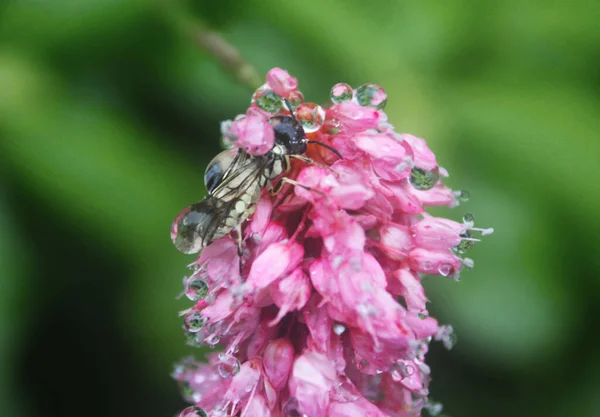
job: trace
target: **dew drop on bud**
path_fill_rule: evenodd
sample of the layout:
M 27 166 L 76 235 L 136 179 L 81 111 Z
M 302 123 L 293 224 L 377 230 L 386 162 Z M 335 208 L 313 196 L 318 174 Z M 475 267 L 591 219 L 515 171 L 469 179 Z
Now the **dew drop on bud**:
M 410 183 L 415 189 L 423 191 L 429 190 L 435 186 L 439 179 L 439 171 L 437 167 L 432 170 L 426 170 L 418 167 L 414 167 L 411 171 L 410 179 Z
M 326 114 L 322 107 L 316 104 L 312 103 L 305 103 L 298 106 L 295 111 L 295 115 L 296 117 L 303 127 L 306 133 L 312 133 L 318 131 L 323 125 L 325 121 Z
M 265 84 L 256 90 L 252 97 L 252 103 L 257 105 L 261 109 L 269 113 L 274 114 L 280 111 L 282 106 L 282 98 L 274 92 Z
M 200 312 L 196 311 L 192 311 L 185 316 L 184 321 L 184 325 L 187 330 L 191 333 L 195 333 L 201 330 L 205 323 L 205 319 Z
M 294 90 L 289 93 L 288 97 L 287 97 L 293 109 L 295 109 L 301 104 L 304 102 L 304 98 L 301 92 L 296 90 Z
M 208 416 L 207 412 L 203 409 L 199 407 L 195 406 L 192 406 L 185 409 L 180 413 L 179 417 L 208 417 Z
M 232 355 L 224 353 L 219 353 L 219 360 L 220 362 L 218 366 L 218 371 L 222 378 L 229 378 L 235 376 L 240 371 L 241 365 L 238 359 Z
M 466 213 L 463 217 L 463 222 L 466 223 L 474 223 L 474 218 L 473 214 L 469 213 Z
M 191 277 L 186 286 L 185 290 L 185 294 L 189 299 L 193 301 L 197 301 L 203 299 L 207 296 L 209 289 L 209 285 L 204 279 L 196 277 Z
M 330 96 L 331 101 L 335 104 L 351 100 L 353 96 L 353 90 L 351 86 L 347 84 L 343 83 L 338 83 L 332 87 L 331 91 Z
M 357 88 L 354 96 L 355 100 L 359 105 L 367 107 L 371 107 L 379 110 L 383 110 L 386 104 L 387 100 L 387 95 L 383 89 L 383 88 L 375 84 L 366 84 Z

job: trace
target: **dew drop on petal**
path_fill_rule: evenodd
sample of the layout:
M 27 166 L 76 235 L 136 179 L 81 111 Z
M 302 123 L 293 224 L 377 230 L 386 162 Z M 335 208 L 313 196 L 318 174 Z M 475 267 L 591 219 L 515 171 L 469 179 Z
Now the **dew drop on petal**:
M 216 346 L 219 342 L 220 341 L 220 337 L 216 334 L 213 333 L 204 339 L 204 341 L 208 346 L 212 347 Z
M 293 109 L 295 109 L 301 104 L 304 102 L 304 98 L 302 93 L 300 91 L 294 90 L 289 93 L 288 97 L 287 97 Z
M 410 183 L 415 189 L 423 191 L 429 190 L 435 186 L 439 179 L 439 170 L 437 167 L 432 170 L 426 170 L 418 167 L 414 167 L 411 171 L 410 179 Z
M 218 371 L 222 378 L 229 378 L 235 375 L 240 371 L 241 365 L 238 359 L 232 355 L 224 353 L 219 353 L 219 360 L 220 362 L 218 366 Z
M 440 275 L 445 276 L 449 276 L 452 271 L 452 265 L 444 263 L 443 263 L 438 266 L 438 271 Z
M 261 109 L 269 113 L 274 114 L 280 111 L 282 107 L 282 97 L 273 92 L 266 84 L 256 90 L 252 97 L 252 103 L 257 105 Z
M 326 114 L 322 107 L 316 104 L 312 103 L 305 103 L 298 106 L 295 111 L 295 115 L 296 117 L 303 127 L 306 133 L 312 133 L 318 131 L 323 125 L 325 121 Z
M 203 279 L 198 277 L 191 277 L 187 284 L 185 289 L 185 293 L 188 298 L 193 301 L 197 301 L 203 299 L 207 296 L 209 290 L 209 286 L 207 282 Z
M 208 416 L 207 412 L 203 409 L 199 407 L 195 406 L 192 406 L 185 409 L 180 413 L 179 417 L 208 417 Z
M 335 104 L 351 100 L 353 96 L 353 90 L 351 86 L 347 84 L 343 83 L 338 83 L 332 87 L 331 91 L 330 96 L 331 101 Z
M 387 95 L 383 89 L 383 88 L 378 85 L 374 84 L 366 84 L 357 88 L 354 96 L 355 100 L 358 104 L 362 106 L 375 108 L 379 110 L 383 110 L 386 104 L 387 100 Z
M 192 311 L 185 316 L 184 321 L 184 325 L 187 330 L 191 333 L 195 333 L 201 330 L 205 323 L 205 319 L 199 311 Z

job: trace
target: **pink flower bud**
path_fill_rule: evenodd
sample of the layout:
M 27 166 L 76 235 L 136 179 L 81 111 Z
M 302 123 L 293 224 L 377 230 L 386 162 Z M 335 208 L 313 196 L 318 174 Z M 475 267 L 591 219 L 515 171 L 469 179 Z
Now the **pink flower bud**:
M 242 119 L 233 122 L 231 129 L 232 134 L 237 138 L 236 145 L 251 155 L 264 155 L 272 149 L 274 144 L 274 132 L 271 125 L 266 118 L 260 115 L 250 115 Z

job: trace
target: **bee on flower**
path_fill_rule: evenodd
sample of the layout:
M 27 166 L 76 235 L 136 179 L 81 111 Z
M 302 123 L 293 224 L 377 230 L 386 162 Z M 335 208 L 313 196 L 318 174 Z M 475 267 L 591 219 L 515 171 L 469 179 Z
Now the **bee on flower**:
M 277 67 L 268 72 L 265 84 L 256 91 L 246 114 L 222 124 L 223 140 L 231 149 L 210 164 L 205 175 L 208 197 L 182 211 L 170 229 L 174 243 L 184 253 L 200 253 L 191 265 L 192 274 L 184 279 L 184 294 L 194 303 L 182 313 L 187 341 L 192 346 L 222 347 L 220 352 L 207 355 L 205 364 L 189 357 L 177 365 L 173 374 L 190 406 L 181 413 L 181 417 L 221 416 L 262 417 L 420 416 L 424 409 L 433 415 L 441 413 L 441 406 L 429 400 L 430 370 L 425 360 L 430 340 L 438 340 L 451 349 L 454 339 L 451 326 L 442 326 L 428 314 L 421 274 L 439 275 L 457 280 L 462 269 L 473 267 L 473 261 L 463 256 L 471 246 L 493 230 L 476 228 L 471 214 L 459 222 L 427 215 L 425 206 L 457 206 L 468 194 L 446 188 L 441 179 L 448 175 L 422 138 L 396 132 L 383 111 L 388 97 L 382 88 L 372 83 L 354 89 L 346 84 L 336 84 L 331 91 L 331 102 L 326 107 L 304 101 L 296 79 Z

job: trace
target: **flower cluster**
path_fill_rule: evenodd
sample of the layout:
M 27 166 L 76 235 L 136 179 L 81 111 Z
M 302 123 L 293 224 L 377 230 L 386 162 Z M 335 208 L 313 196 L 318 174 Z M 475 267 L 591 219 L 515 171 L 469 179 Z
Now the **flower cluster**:
M 422 138 L 395 132 L 383 110 L 388 96 L 378 85 L 368 84 L 355 89 L 346 84 L 336 84 L 331 91 L 331 102 L 326 108 L 304 101 L 296 79 L 277 67 L 268 73 L 266 84 L 257 90 L 246 114 L 222 125 L 224 141 L 253 155 L 263 155 L 273 147 L 274 137 L 269 117 L 291 114 L 284 104 L 286 98 L 310 141 L 318 141 L 340 152 L 342 159 L 325 147 L 309 144 L 306 156 L 315 162 L 295 161 L 286 176 L 301 185 L 287 185 L 274 197 L 264 190 L 249 221 L 243 225 L 243 254 L 240 262 L 236 236 L 228 235 L 207 246 L 192 265 L 193 273 L 184 279 L 185 294 L 195 305 L 182 313 L 189 345 L 223 346 L 220 353 L 208 353 L 206 364 L 189 357 L 176 366 L 173 376 L 180 383 L 185 399 L 194 404 L 181 413 L 181 417 L 222 416 L 272 417 L 337 417 L 346 416 L 397 417 L 420 416 L 424 409 L 434 416 L 442 407 L 428 400 L 430 371 L 424 359 L 431 339 L 439 340 L 451 348 L 453 341 L 452 327 L 439 325 L 428 313 L 420 274 L 440 275 L 457 279 L 462 268 L 472 268 L 473 261 L 463 256 L 478 238 L 492 231 L 475 228 L 470 214 L 459 222 L 427 215 L 423 206 L 457 206 L 467 193 L 449 190 L 439 178 L 448 176 Z

